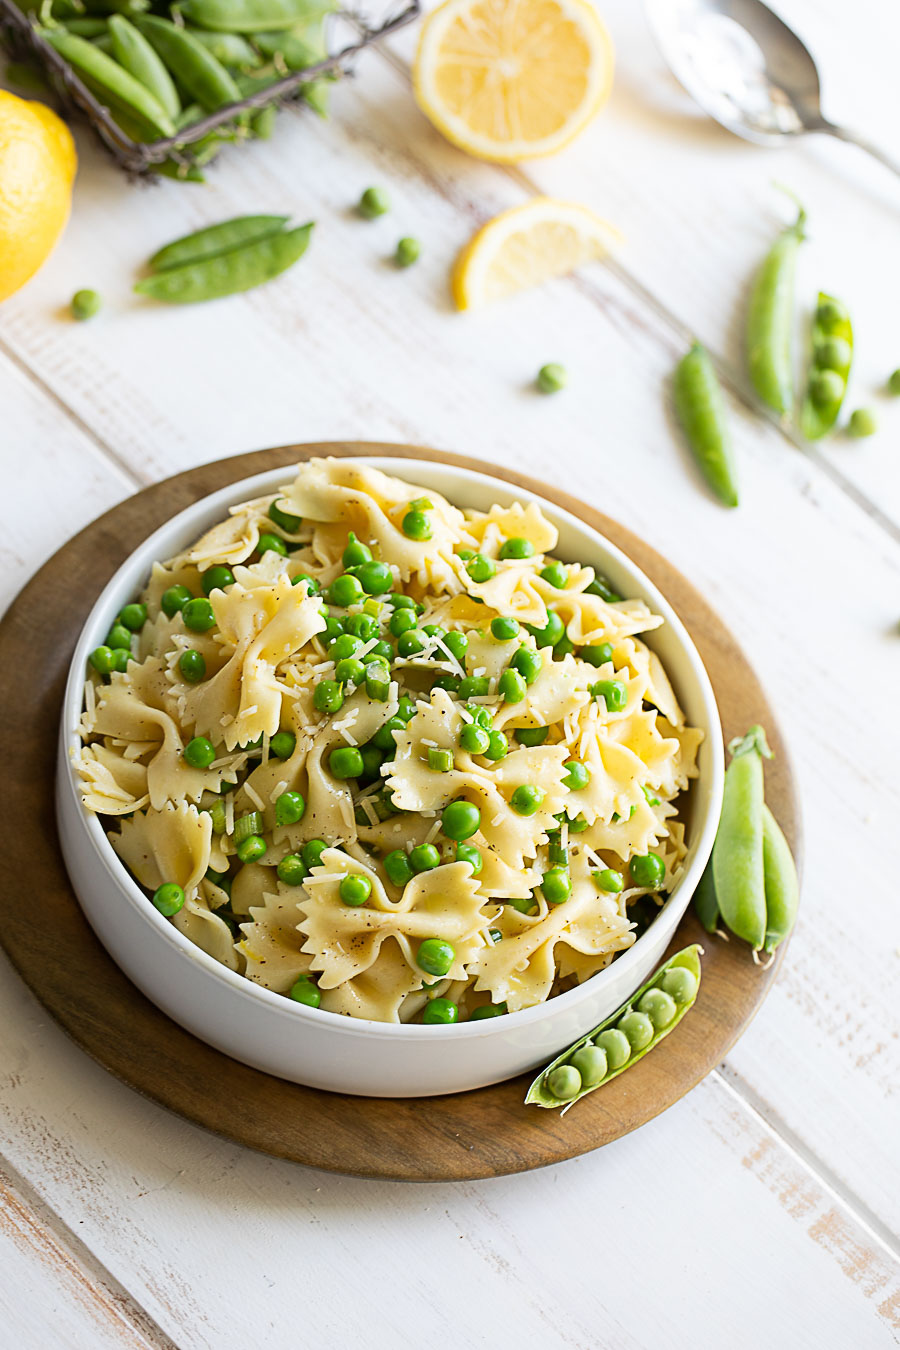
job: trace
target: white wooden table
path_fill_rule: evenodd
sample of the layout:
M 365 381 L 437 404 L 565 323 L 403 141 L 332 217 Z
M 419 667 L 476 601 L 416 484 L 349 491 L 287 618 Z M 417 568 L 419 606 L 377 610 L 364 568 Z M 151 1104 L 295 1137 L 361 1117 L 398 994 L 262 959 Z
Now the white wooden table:
M 421 442 L 493 459 L 571 488 L 645 535 L 711 597 L 761 671 L 793 747 L 806 817 L 806 872 L 801 920 L 774 994 L 724 1065 L 662 1118 L 597 1153 L 543 1172 L 480 1184 L 397 1186 L 327 1176 L 245 1152 L 172 1117 L 119 1084 L 76 1049 L 5 966 L 0 1000 L 0 1346 L 18 1350 L 103 1350 L 107 1347 L 391 1347 L 452 1339 L 457 1345 L 628 1350 L 646 1347 L 884 1347 L 900 1339 L 898 1050 L 900 742 L 896 704 L 900 658 L 900 409 L 873 394 L 900 359 L 897 274 L 900 183 L 850 147 L 811 141 L 779 154 L 744 145 L 701 118 L 664 71 L 635 0 L 605 0 L 619 61 L 615 94 L 600 121 L 558 159 L 509 171 L 468 160 L 441 140 L 413 107 L 407 70 L 413 35 L 366 59 L 336 94 L 332 121 L 284 116 L 273 140 L 224 157 L 208 185 L 128 186 L 83 133 L 74 212 L 62 245 L 32 284 L 0 308 L 0 441 L 3 469 L 0 599 L 6 603 L 49 553 L 96 514 L 148 482 L 208 459 L 287 441 L 349 437 Z M 811 215 L 799 284 L 807 301 L 821 285 L 850 303 L 859 336 L 851 404 L 878 402 L 883 431 L 870 441 L 803 450 L 753 411 L 740 356 L 740 312 L 749 274 L 791 207 L 770 184 L 775 178 L 797 191 Z M 481 220 L 540 191 L 586 200 L 626 233 L 617 261 L 474 317 L 451 312 L 447 265 Z M 137 301 L 129 287 L 144 258 L 172 236 L 246 210 L 288 211 L 319 222 L 308 258 L 273 287 L 178 313 Z M 891 144 L 900 129 L 896 79 L 898 8 L 879 0 L 785 0 L 781 12 L 810 40 L 825 72 L 828 110 Z M 709 500 L 673 434 L 663 384 L 691 333 L 708 343 L 729 386 L 744 492 L 737 514 Z M 100 289 L 106 309 L 92 324 L 73 325 L 63 308 L 76 287 Z M 533 372 L 550 359 L 569 367 L 571 387 L 553 399 L 532 392 Z M 390 190 L 392 214 L 365 224 L 349 208 L 370 183 Z M 406 232 L 423 240 L 422 262 L 402 274 L 385 261 Z

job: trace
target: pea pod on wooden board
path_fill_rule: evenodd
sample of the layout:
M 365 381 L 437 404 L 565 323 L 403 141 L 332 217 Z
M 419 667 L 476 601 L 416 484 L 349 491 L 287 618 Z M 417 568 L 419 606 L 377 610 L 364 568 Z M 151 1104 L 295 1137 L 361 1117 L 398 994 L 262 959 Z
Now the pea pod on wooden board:
M 234 218 L 203 229 L 173 241 L 156 252 L 149 261 L 150 269 L 157 272 L 206 259 L 281 232 L 288 223 L 289 217 L 285 215 L 254 215 Z
M 696 1000 L 701 978 L 700 956 L 703 949 L 695 944 L 680 951 L 658 969 L 630 999 L 600 1024 L 555 1058 L 532 1083 L 525 1097 L 525 1103 L 547 1108 L 567 1107 L 624 1072 L 656 1046 L 680 1021 Z
M 725 775 L 722 812 L 712 854 L 714 884 L 720 913 L 729 929 L 758 951 L 764 946 L 766 932 L 766 906 L 763 849 L 763 816 L 764 792 L 762 759 L 772 757 L 763 729 L 755 725 L 745 736 L 732 741 L 728 748 L 733 756 Z
M 137 20 L 138 29 L 148 40 L 180 85 L 208 111 L 215 111 L 228 104 L 241 101 L 240 91 L 232 76 L 210 51 L 187 30 L 157 16 L 147 16 Z
M 167 114 L 175 122 L 181 111 L 181 102 L 174 83 L 166 67 L 157 53 L 148 41 L 129 20 L 120 14 L 114 14 L 107 23 L 114 58 L 156 98 Z
M 792 348 L 794 316 L 794 283 L 797 251 L 805 236 L 806 213 L 801 206 L 796 222 L 782 231 L 763 262 L 753 284 L 748 311 L 746 333 L 747 358 L 750 377 L 759 398 L 776 413 L 787 416 L 792 411 L 794 398 Z
M 716 894 L 712 860 L 710 860 L 694 892 L 693 900 L 695 911 L 704 929 L 711 934 L 718 932 L 720 919 L 718 901 Z
M 673 393 L 676 412 L 694 456 L 707 482 L 720 501 L 731 508 L 738 505 L 737 478 L 724 397 L 710 357 L 703 345 L 696 341 L 676 367 L 673 382 Z
M 770 954 L 791 932 L 795 922 L 799 904 L 799 883 L 793 857 L 786 839 L 768 806 L 763 806 L 763 847 L 766 906 L 766 930 L 764 948 Z
M 292 230 L 270 235 L 234 249 L 159 272 L 138 282 L 134 288 L 135 292 L 169 303 L 195 303 L 223 297 L 251 289 L 279 275 L 300 259 L 307 247 L 314 224 L 310 223 Z
M 172 136 L 175 130 L 173 121 L 151 92 L 113 58 L 97 48 L 91 41 L 54 28 L 40 30 L 42 36 L 64 60 L 68 62 L 100 100 L 109 103 L 114 109 L 139 120 L 159 136 Z
M 293 29 L 296 25 L 312 22 L 337 8 L 333 3 L 324 3 L 320 0 L 183 0 L 180 9 L 185 20 L 193 25 L 214 31 L 250 33 Z
M 812 326 L 812 359 L 806 395 L 801 412 L 800 429 L 806 440 L 818 440 L 835 426 L 844 399 L 853 356 L 853 330 L 846 308 L 836 299 L 820 291 Z

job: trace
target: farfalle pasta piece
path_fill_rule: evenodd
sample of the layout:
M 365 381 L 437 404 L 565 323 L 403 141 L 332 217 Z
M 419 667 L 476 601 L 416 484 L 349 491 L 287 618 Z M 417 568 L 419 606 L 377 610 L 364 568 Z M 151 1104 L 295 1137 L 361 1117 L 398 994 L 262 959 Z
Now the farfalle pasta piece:
M 241 936 L 238 947 L 245 960 L 245 974 L 250 980 L 278 993 L 287 994 L 299 976 L 310 971 L 311 958 L 302 949 L 304 938 L 299 926 L 298 889 L 277 883 L 275 892 L 263 894 L 261 905 L 250 908 L 251 921 L 240 924 Z
M 296 533 L 287 531 L 268 516 L 269 506 L 280 497 L 276 494 L 243 503 L 229 509 L 229 518 L 213 526 L 186 552 L 185 559 L 202 571 L 215 564 L 233 565 L 244 562 L 256 551 L 260 533 L 272 533 L 291 541 L 298 541 L 308 536 L 308 531 Z
M 111 748 L 100 741 L 81 749 L 75 756 L 75 763 L 82 785 L 81 792 L 84 808 L 100 814 L 115 816 L 133 813 L 149 803 L 146 766 L 139 761 L 127 759 L 120 749 Z
M 550 552 L 557 546 L 558 530 L 543 514 L 539 506 L 533 502 L 524 507 L 517 501 L 506 507 L 495 505 L 486 513 L 471 511 L 466 512 L 466 527 L 471 536 L 476 540 L 480 550 L 488 545 L 487 551 L 492 556 L 496 550 L 491 545 L 497 540 L 516 538 L 526 539 L 533 547 L 535 556 Z

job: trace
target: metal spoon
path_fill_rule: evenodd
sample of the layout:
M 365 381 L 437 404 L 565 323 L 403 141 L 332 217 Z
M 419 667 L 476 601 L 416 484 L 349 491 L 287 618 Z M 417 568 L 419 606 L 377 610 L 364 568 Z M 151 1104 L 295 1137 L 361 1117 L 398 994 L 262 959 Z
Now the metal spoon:
M 681 84 L 701 107 L 727 129 L 748 140 L 765 145 L 785 144 L 790 138 L 814 131 L 856 144 L 900 176 L 900 164 L 862 136 L 827 120 L 821 111 L 819 75 L 814 60 L 800 38 L 760 0 L 645 0 L 647 13 L 665 59 Z

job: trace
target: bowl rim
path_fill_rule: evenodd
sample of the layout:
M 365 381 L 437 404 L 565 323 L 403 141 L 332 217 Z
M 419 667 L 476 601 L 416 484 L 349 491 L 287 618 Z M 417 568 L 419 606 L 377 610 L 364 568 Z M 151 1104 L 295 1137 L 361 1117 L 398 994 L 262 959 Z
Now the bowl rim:
M 81 802 L 73 755 L 81 746 L 78 725 L 82 710 L 87 656 L 109 626 L 108 611 L 126 572 L 139 569 L 144 578 L 161 553 L 157 542 L 181 533 L 196 517 L 260 496 L 286 484 L 308 459 L 239 479 L 198 499 L 168 519 L 141 541 L 114 571 L 94 603 L 82 627 L 71 658 L 63 701 L 60 731 L 61 760 L 67 772 L 59 774 L 57 811 L 66 791 L 100 864 L 141 920 L 178 953 L 235 994 L 294 1023 L 313 1023 L 317 1029 L 392 1041 L 431 1039 L 437 1034 L 462 1039 L 486 1038 L 501 1031 L 520 1030 L 576 1005 L 598 990 L 597 982 L 614 969 L 620 977 L 640 962 L 642 942 L 664 918 L 680 892 L 692 893 L 710 857 L 719 817 L 724 783 L 724 744 L 718 708 L 709 677 L 691 636 L 663 594 L 625 552 L 583 519 L 533 490 L 469 467 L 444 461 L 378 455 L 345 457 L 409 481 L 418 470 L 445 472 L 509 501 L 535 502 L 554 521 L 587 535 L 613 565 L 624 571 L 653 612 L 661 616 L 687 657 L 706 715 L 711 763 L 706 788 L 710 796 L 707 815 L 688 862 L 660 913 L 630 947 L 584 983 L 540 1003 L 502 1017 L 444 1025 L 386 1022 L 334 1014 L 323 1024 L 321 1009 L 312 1009 L 252 981 L 218 961 L 178 931 L 152 904 L 114 851 L 96 813 L 86 811 Z

